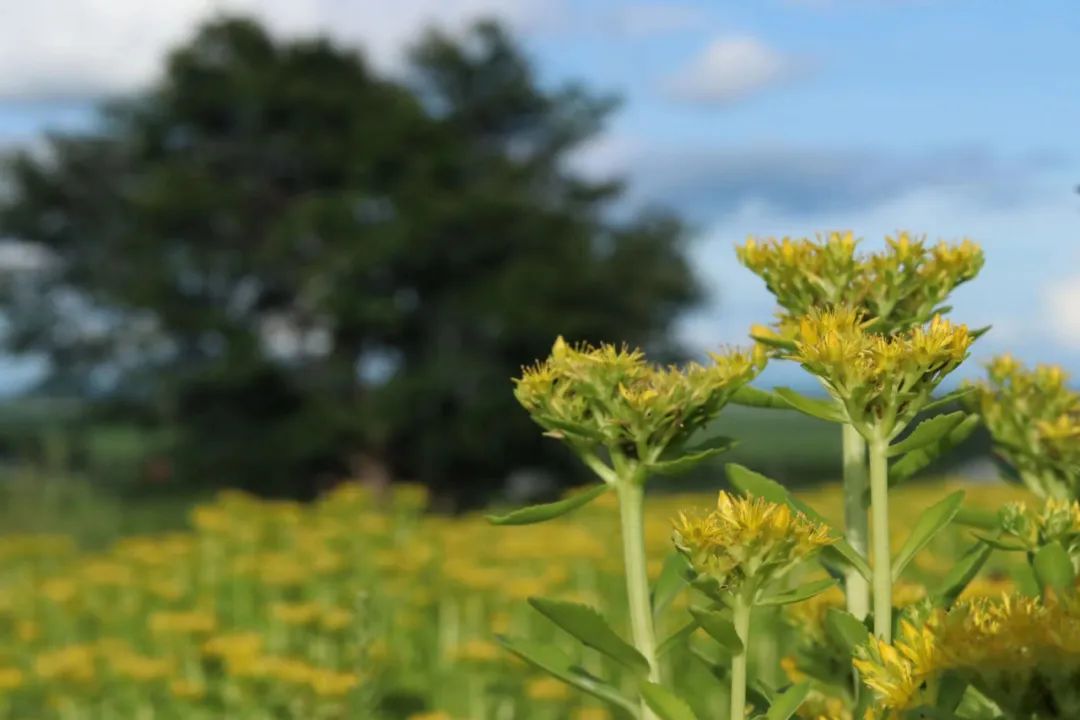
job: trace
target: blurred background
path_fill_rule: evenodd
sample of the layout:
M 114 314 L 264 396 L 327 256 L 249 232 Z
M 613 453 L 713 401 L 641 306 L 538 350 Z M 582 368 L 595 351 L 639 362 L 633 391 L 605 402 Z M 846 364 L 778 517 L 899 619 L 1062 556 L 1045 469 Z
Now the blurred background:
M 0 31 L 0 306 L 3 352 L 0 368 L 0 531 L 71 529 L 97 541 L 135 530 L 183 526 L 188 504 L 222 487 L 305 500 L 343 480 L 423 483 L 444 511 L 550 496 L 582 479 L 566 450 L 541 437 L 512 399 L 510 379 L 522 365 L 546 354 L 554 337 L 639 344 L 658 360 L 684 360 L 745 339 L 749 324 L 770 321 L 773 301 L 757 278 L 736 264 L 732 246 L 746 237 L 851 229 L 871 248 L 900 228 L 948 240 L 971 237 L 984 245 L 988 260 L 980 278 L 956 292 L 954 317 L 973 326 L 994 325 L 960 375 L 979 373 L 978 362 L 1007 348 L 1024 360 L 1080 365 L 1080 216 L 1075 39 L 1080 36 L 1080 12 L 1070 0 L 1021 5 L 925 0 L 767 0 L 759 3 L 531 0 L 219 0 L 129 1 L 47 0 L 5 8 Z M 734 408 L 722 422 L 743 441 L 732 457 L 794 485 L 835 478 L 839 431 L 802 416 Z M 814 389 L 796 367 L 775 363 L 760 382 Z M 949 462 L 980 477 L 985 443 L 977 437 Z M 685 481 L 691 485 L 716 484 L 715 466 Z

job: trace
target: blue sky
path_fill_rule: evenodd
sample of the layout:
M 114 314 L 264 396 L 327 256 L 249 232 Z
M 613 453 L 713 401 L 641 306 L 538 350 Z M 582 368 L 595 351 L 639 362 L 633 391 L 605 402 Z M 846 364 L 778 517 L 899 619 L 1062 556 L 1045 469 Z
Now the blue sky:
M 900 227 L 944 239 L 974 238 L 986 247 L 988 262 L 980 278 L 956 293 L 955 320 L 995 327 L 977 346 L 976 360 L 1009 348 L 1028 361 L 1056 361 L 1080 374 L 1080 196 L 1073 190 L 1080 181 L 1080 59 L 1080 5 L 1073 0 L 1009 3 L 968 0 L 802 0 L 623 2 L 612 0 L 287 0 L 111 0 L 41 0 L 17 11 L 0 31 L 0 145 L 31 142 L 44 131 L 89 123 L 94 102 L 105 94 L 127 92 L 152 79 L 160 53 L 214 9 L 255 12 L 282 35 L 327 31 L 343 42 L 364 45 L 373 62 L 390 72 L 400 71 L 402 46 L 430 21 L 458 29 L 478 15 L 496 14 L 516 28 L 546 84 L 577 78 L 624 101 L 602 136 L 577 160 L 584 173 L 626 175 L 634 203 L 663 203 L 683 212 L 699 231 L 692 253 L 713 295 L 708 307 L 683 322 L 683 337 L 700 348 L 741 341 L 749 324 L 768 319 L 773 303 L 755 278 L 735 264 L 732 245 L 749 235 L 806 234 L 832 229 L 853 229 L 871 248 Z

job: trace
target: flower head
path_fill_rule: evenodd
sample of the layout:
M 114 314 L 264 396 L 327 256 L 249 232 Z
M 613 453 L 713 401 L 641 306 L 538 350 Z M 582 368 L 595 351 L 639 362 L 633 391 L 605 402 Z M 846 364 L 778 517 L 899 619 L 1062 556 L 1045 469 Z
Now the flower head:
M 890 334 L 927 322 L 942 311 L 942 304 L 956 286 L 974 278 L 984 263 L 983 251 L 969 239 L 953 245 L 943 242 L 933 245 L 904 231 L 887 238 L 884 251 L 859 256 L 856 252 L 858 242 L 850 232 L 833 232 L 815 239 L 750 239 L 736 251 L 739 260 L 764 281 L 780 305 L 779 324 L 781 331 L 813 308 L 832 308 L 845 305 L 856 309 L 875 332 Z
M 899 637 L 891 644 L 875 638 L 857 650 L 853 664 L 865 685 L 874 691 L 882 708 L 894 713 L 918 706 L 924 700 L 922 692 L 927 679 L 938 670 L 941 664 L 941 649 L 934 629 L 935 619 L 920 627 L 906 621 L 901 620 Z
M 787 505 L 772 503 L 762 498 L 736 497 L 721 491 L 715 509 L 706 513 L 682 513 L 675 522 L 673 537 L 676 547 L 687 556 L 696 571 L 717 581 L 720 587 L 734 591 L 759 589 L 820 549 L 834 542 L 827 527 L 791 510 Z
M 1021 480 L 1040 497 L 1075 498 L 1080 494 L 1080 395 L 1067 387 L 1068 375 L 1058 366 L 1040 365 L 1028 370 L 1010 355 L 1002 355 L 990 362 L 987 368 L 987 380 L 974 384 L 974 391 L 969 397 L 969 405 L 981 415 L 995 443 L 997 452 L 1014 467 Z
M 827 390 L 844 405 L 850 419 L 856 426 L 884 424 L 886 433 L 898 433 L 918 412 L 944 377 L 966 358 L 973 338 L 965 326 L 953 324 L 936 315 L 929 324 L 892 335 L 883 335 L 870 331 L 863 315 L 856 308 L 840 307 L 832 310 L 811 310 L 800 322 L 794 350 L 789 357 L 798 361 L 821 381 Z
M 683 367 L 661 367 L 649 364 L 640 350 L 612 346 L 571 345 L 558 338 L 548 359 L 524 370 L 515 387 L 516 398 L 549 435 L 564 439 L 579 448 L 603 447 L 637 455 L 650 454 L 657 457 L 670 446 L 682 442 L 714 418 L 736 390 L 754 378 L 764 366 L 766 357 L 760 349 L 711 354 L 709 364 L 691 363 Z

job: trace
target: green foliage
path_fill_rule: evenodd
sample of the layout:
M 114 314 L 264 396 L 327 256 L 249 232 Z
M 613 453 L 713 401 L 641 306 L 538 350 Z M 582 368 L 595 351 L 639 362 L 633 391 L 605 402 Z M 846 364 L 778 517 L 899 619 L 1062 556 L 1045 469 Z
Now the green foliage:
M 487 515 L 488 521 L 495 525 L 521 525 L 542 522 L 559 517 L 587 504 L 593 500 L 612 489 L 607 485 L 599 485 L 587 490 L 575 493 L 560 501 L 518 509 L 503 515 Z
M 506 391 L 507 379 L 560 333 L 582 341 L 619 338 L 670 357 L 669 322 L 699 296 L 696 281 L 681 251 L 686 234 L 679 220 L 660 212 L 613 221 L 607 210 L 621 195 L 617 182 L 588 180 L 569 171 L 566 159 L 599 130 L 614 104 L 575 85 L 543 89 L 517 45 L 497 26 L 483 23 L 462 39 L 431 33 L 416 46 L 406 83 L 377 73 L 356 52 L 316 39 L 277 41 L 251 20 L 221 19 L 207 25 L 171 54 L 158 82 L 140 96 L 109 103 L 86 131 L 51 137 L 44 152 L 18 151 L 6 166 L 0 234 L 39 244 L 54 260 L 3 289 L 9 351 L 42 354 L 51 360 L 48 387 L 56 392 L 120 400 L 159 426 L 177 430 L 170 451 L 180 480 L 307 495 L 323 480 L 359 471 L 375 460 L 388 466 L 391 475 L 423 481 L 462 499 L 475 499 L 515 467 L 569 468 L 564 455 L 532 433 Z
M 534 608 L 554 623 L 586 645 L 608 656 L 629 668 L 640 673 L 649 673 L 649 663 L 635 648 L 624 641 L 613 631 L 601 615 L 593 609 L 580 604 L 540 598 L 532 598 L 528 601 Z

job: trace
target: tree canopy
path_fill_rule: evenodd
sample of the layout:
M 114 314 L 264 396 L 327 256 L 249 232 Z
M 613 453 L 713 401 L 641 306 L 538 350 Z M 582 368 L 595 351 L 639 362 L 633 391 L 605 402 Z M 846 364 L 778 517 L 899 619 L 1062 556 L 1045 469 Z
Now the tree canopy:
M 577 85 L 543 88 L 519 46 L 496 24 L 481 23 L 465 38 L 430 31 L 416 46 L 405 79 L 378 75 L 357 52 L 322 39 L 278 40 L 250 19 L 226 18 L 209 23 L 169 56 L 160 81 L 144 92 L 104 104 L 90 130 L 56 135 L 9 158 L 2 181 L 0 234 L 46 249 L 47 262 L 9 278 L 2 288 L 8 350 L 48 357 L 47 389 L 129 409 L 148 424 L 175 430 L 169 452 L 180 479 L 298 495 L 354 470 L 363 458 L 377 459 L 397 478 L 418 480 L 461 499 L 473 500 L 519 467 L 563 467 L 559 448 L 540 439 L 512 398 L 510 380 L 522 364 L 545 355 L 553 338 L 626 341 L 662 354 L 676 352 L 668 333 L 672 320 L 698 299 L 699 287 L 683 253 L 687 233 L 678 219 L 663 211 L 628 212 L 617 180 L 592 181 L 573 169 L 574 154 L 599 132 L 615 103 Z

